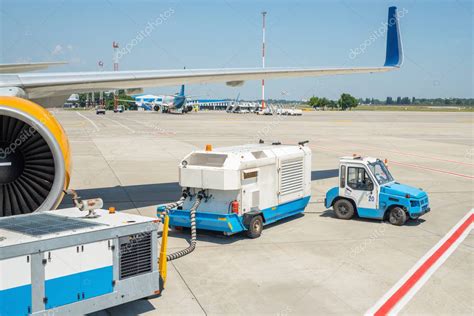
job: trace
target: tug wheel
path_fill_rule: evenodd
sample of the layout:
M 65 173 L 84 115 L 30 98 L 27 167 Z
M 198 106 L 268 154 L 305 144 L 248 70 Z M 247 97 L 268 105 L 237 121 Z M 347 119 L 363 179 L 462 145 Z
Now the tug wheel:
M 256 216 L 254 216 L 250 221 L 249 226 L 247 232 L 247 236 L 250 238 L 256 238 L 260 237 L 261 234 L 263 229 L 263 220 L 262 216 L 258 215 Z
M 399 207 L 395 207 L 390 211 L 389 216 L 389 221 L 392 225 L 401 226 L 406 222 L 407 218 L 405 211 Z
M 352 203 L 345 199 L 341 199 L 337 201 L 336 201 L 333 208 L 337 218 L 342 219 L 350 219 L 353 217 L 354 213 L 354 208 L 352 204 Z

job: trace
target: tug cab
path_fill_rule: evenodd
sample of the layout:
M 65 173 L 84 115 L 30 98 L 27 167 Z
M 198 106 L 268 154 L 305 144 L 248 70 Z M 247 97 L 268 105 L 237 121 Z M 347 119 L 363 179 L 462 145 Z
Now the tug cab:
M 325 204 L 326 208 L 332 207 L 337 217 L 343 219 L 350 219 L 356 214 L 362 218 L 368 218 L 384 220 L 388 220 L 391 224 L 401 226 L 409 219 L 416 219 L 430 211 L 428 195 L 421 189 L 416 188 L 396 182 L 383 161 L 379 159 L 370 157 L 353 156 L 340 158 L 339 173 L 339 185 L 331 189 L 326 193 Z

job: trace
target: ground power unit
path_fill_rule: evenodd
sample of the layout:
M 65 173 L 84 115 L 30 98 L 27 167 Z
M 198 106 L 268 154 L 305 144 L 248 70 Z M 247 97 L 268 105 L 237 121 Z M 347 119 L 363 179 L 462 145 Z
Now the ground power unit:
M 263 226 L 293 215 L 303 212 L 309 201 L 311 192 L 311 150 L 303 142 L 296 145 L 266 144 L 262 143 L 256 144 L 213 149 L 209 146 L 204 150 L 192 152 L 181 161 L 179 168 L 179 180 L 183 190 L 184 201 L 180 206 L 169 210 L 170 226 L 179 227 L 191 227 L 192 222 L 196 224 L 197 229 L 220 231 L 229 234 L 245 231 L 252 238 L 258 237 L 261 233 Z M 195 212 L 195 217 L 190 215 L 190 211 L 195 205 L 196 198 L 202 200 Z
M 158 270 L 157 223 L 151 218 L 122 213 L 115 213 L 103 210 L 96 210 L 93 217 L 89 217 L 75 207 L 51 212 L 40 212 L 0 219 L 0 315 L 82 315 L 160 293 L 160 274 Z

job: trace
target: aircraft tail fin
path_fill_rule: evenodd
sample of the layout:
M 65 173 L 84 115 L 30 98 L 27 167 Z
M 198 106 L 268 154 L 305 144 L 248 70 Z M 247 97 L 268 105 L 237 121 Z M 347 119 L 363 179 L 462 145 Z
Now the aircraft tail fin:
M 396 7 L 392 6 L 393 7 L 389 7 L 388 15 L 387 30 L 387 36 L 386 57 L 384 66 L 393 67 L 401 67 L 403 60 L 403 51 L 401 38 L 400 34 L 399 23 L 399 15 Z
M 179 95 L 181 96 L 185 96 L 185 85 L 182 85 L 181 88 Z

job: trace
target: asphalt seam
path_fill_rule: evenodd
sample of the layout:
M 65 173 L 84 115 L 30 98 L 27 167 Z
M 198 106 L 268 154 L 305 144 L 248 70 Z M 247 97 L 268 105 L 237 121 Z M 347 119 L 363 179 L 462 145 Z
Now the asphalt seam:
M 111 119 L 109 118 L 103 117 L 102 119 L 112 122 L 128 130 L 132 133 L 135 133 L 136 131 L 128 126 L 127 126 L 124 124 L 116 120 Z
M 202 305 L 199 300 L 194 293 L 189 285 L 184 278 L 175 264 L 171 261 L 171 263 L 187 288 L 194 298 L 198 304 L 205 315 L 208 315 L 206 311 Z M 169 247 L 168 249 L 170 249 Z
M 356 242 L 358 241 L 371 240 L 370 236 L 364 238 L 356 239 L 352 238 L 342 239 L 313 240 L 309 241 L 303 241 L 279 242 L 275 242 L 261 243 L 255 244 L 256 247 L 261 246 L 277 245 L 290 244 L 301 244 L 320 243 L 333 242 L 348 241 L 352 241 Z M 409 238 L 432 237 L 440 237 L 429 232 L 427 234 L 411 236 L 403 236 L 403 238 Z M 222 246 L 222 244 L 215 245 L 199 245 L 199 248 L 217 248 Z M 395 236 L 391 237 L 387 236 L 388 237 L 378 237 L 377 240 L 382 240 L 399 239 L 399 236 Z M 246 244 L 234 245 L 229 243 L 224 246 L 235 247 L 243 247 L 247 248 L 250 244 Z M 174 246 L 172 247 L 168 247 L 168 249 L 180 249 L 180 246 Z M 199 240 L 197 242 L 208 242 L 210 241 Z M 176 237 L 170 236 L 170 238 L 180 238 Z
M 91 135 L 89 135 L 89 137 L 92 142 L 109 168 L 116 179 L 120 185 L 120 186 L 129 200 L 131 202 L 138 214 L 142 215 L 140 211 L 135 203 L 132 199 L 128 192 L 123 188 L 123 185 L 115 171 L 111 166 L 109 162 L 104 155 L 100 149 L 95 142 Z

